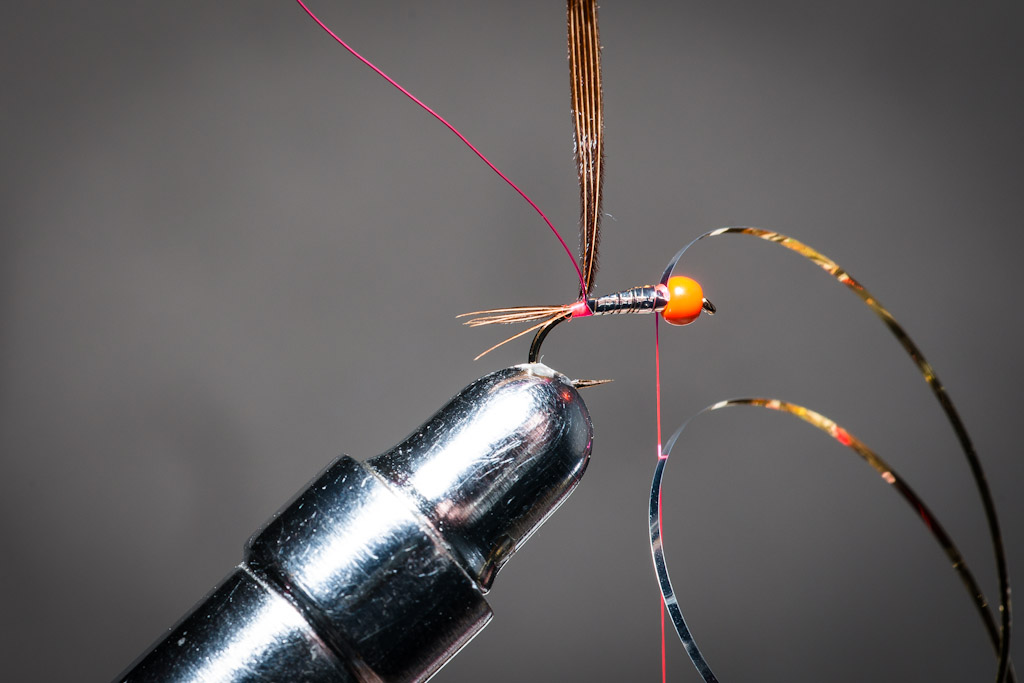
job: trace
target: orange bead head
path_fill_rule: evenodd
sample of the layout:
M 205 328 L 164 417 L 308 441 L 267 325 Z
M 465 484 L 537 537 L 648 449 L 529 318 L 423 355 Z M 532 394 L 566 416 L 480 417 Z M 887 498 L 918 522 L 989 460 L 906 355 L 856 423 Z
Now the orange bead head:
M 664 319 L 669 323 L 675 325 L 686 325 L 697 319 L 704 307 L 704 300 L 702 287 L 699 283 L 691 278 L 683 276 L 674 276 L 669 279 L 667 284 L 668 294 L 668 303 L 661 312 Z

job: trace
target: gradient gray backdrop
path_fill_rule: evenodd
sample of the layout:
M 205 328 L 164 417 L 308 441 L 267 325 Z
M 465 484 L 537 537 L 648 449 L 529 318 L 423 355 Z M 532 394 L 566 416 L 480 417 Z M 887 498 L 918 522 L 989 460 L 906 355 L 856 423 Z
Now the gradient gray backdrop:
M 570 263 L 537 217 L 448 132 L 336 46 L 291 2 L 122 2 L 11 3 L 0 22 L 2 68 L 0 236 L 1 667 L 7 680 L 105 680 L 114 676 L 238 562 L 246 537 L 339 452 L 367 458 L 395 444 L 463 386 L 486 372 L 525 360 L 525 340 L 472 362 L 505 331 L 463 329 L 453 315 L 490 306 L 569 302 L 576 288 Z M 607 134 L 606 229 L 598 290 L 606 291 L 654 280 L 678 246 L 712 227 L 748 223 L 793 234 L 837 259 L 893 310 L 935 364 L 975 437 L 1004 520 L 1012 569 L 1024 569 L 1023 466 L 1018 445 L 1022 331 L 1020 292 L 1024 11 L 1018 2 L 609 2 L 602 7 Z M 955 575 L 917 520 L 868 467 L 822 435 L 784 416 L 747 410 L 704 417 L 678 446 L 666 480 L 667 549 L 684 607 L 709 660 L 724 681 L 988 680 L 994 670 L 991 649 Z M 592 465 L 577 492 L 498 577 L 490 597 L 497 619 L 438 677 L 440 681 L 658 680 L 658 599 L 646 539 L 647 496 L 654 456 L 652 320 L 583 321 L 559 328 L 545 345 L 546 362 L 573 376 L 616 380 L 586 393 L 596 432 Z M 705 404 L 736 395 L 773 395 L 817 407 L 878 449 L 934 506 L 994 596 L 995 582 L 977 495 L 937 405 L 893 339 L 855 298 L 800 258 L 759 241 L 729 237 L 700 244 L 682 266 L 702 281 L 721 314 L 686 329 L 663 329 L 666 432 Z M 556 2 L 321 2 L 314 5 L 337 31 L 450 119 L 525 188 L 575 244 L 577 201 L 571 146 L 563 4 Z M 697 679 L 677 642 L 668 661 L 673 680 Z

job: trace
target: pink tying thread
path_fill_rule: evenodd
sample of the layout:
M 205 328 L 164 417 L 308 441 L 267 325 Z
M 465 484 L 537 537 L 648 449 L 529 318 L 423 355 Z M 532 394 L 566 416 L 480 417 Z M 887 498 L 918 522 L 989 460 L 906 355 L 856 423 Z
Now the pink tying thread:
M 661 411 L 660 360 L 660 351 L 659 316 L 655 315 L 654 320 L 655 337 L 654 354 L 655 361 L 656 417 L 657 457 L 659 461 L 666 460 L 668 456 L 663 453 L 662 440 Z M 666 616 L 666 607 L 663 600 L 659 600 L 660 620 L 660 634 L 662 683 L 667 683 L 667 656 L 665 614 Z M 659 486 L 658 495 L 658 524 L 659 534 L 663 533 L 661 497 L 662 492 Z
M 454 134 L 470 149 L 492 170 L 521 196 L 537 213 L 545 222 L 559 242 L 572 262 L 578 276 L 583 293 L 588 290 L 581 270 L 572 252 L 558 231 L 542 210 L 512 181 L 501 171 L 461 133 L 448 121 L 390 77 L 375 65 L 352 48 L 317 17 L 302 0 L 296 0 L 305 12 L 327 33 L 346 50 L 423 109 L 434 117 Z
M 660 365 L 660 340 L 658 315 L 654 316 L 655 326 L 655 339 L 654 356 L 655 360 L 656 414 L 656 425 L 657 451 L 658 459 L 665 459 L 668 457 L 663 455 L 662 448 L 661 407 Z
M 571 318 L 580 317 L 592 316 L 593 312 L 589 308 L 585 299 L 580 299 L 569 307 L 570 315 Z

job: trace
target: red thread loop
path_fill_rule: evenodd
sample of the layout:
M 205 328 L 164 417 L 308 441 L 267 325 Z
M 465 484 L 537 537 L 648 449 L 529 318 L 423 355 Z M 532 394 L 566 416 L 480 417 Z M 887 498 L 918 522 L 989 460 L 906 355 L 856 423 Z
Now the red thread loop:
M 316 16 L 302 0 L 296 0 L 305 12 L 328 34 L 347 51 L 435 118 L 453 133 L 489 167 L 523 198 L 537 213 L 551 230 L 572 262 L 579 279 L 583 291 L 586 291 L 586 284 L 581 270 L 572 252 L 558 231 L 542 210 L 535 204 L 533 200 L 499 169 L 459 131 L 443 117 L 411 93 L 344 41 Z

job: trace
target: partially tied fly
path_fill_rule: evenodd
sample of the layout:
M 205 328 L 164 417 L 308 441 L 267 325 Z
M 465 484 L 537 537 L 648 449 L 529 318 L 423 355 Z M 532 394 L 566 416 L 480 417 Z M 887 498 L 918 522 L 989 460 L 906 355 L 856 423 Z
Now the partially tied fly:
M 574 151 L 580 191 L 580 238 L 578 262 L 547 217 L 534 205 L 572 260 L 580 281 L 579 298 L 575 303 L 557 306 L 519 307 L 484 310 L 457 316 L 471 318 L 464 323 L 470 326 L 535 322 L 531 327 L 500 342 L 478 355 L 476 359 L 509 342 L 536 330 L 529 352 L 529 362 L 539 361 L 541 344 L 554 326 L 569 319 L 588 316 L 633 313 L 661 313 L 666 321 L 675 325 L 685 325 L 697 319 L 702 311 L 714 315 L 715 307 L 704 297 L 701 285 L 691 278 L 671 275 L 679 255 L 672 261 L 658 284 L 635 287 L 600 297 L 591 297 L 597 267 L 601 228 L 604 169 L 604 146 L 603 93 L 600 58 L 601 48 L 598 27 L 596 2 L 570 0 L 567 4 L 567 27 L 571 109 L 574 131 Z
M 645 285 L 598 297 L 584 297 L 569 305 L 499 308 L 462 314 L 456 317 L 473 317 L 464 323 L 472 327 L 495 324 L 506 324 L 542 321 L 500 342 L 478 355 L 477 359 L 502 345 L 536 330 L 538 331 L 530 352 L 530 362 L 537 362 L 540 345 L 544 336 L 555 324 L 574 318 L 601 315 L 624 314 L 660 313 L 667 322 L 674 325 L 686 325 L 696 320 L 703 311 L 713 316 L 717 309 L 703 294 L 703 287 L 695 280 L 685 276 L 671 276 L 667 274 L 658 285 Z

